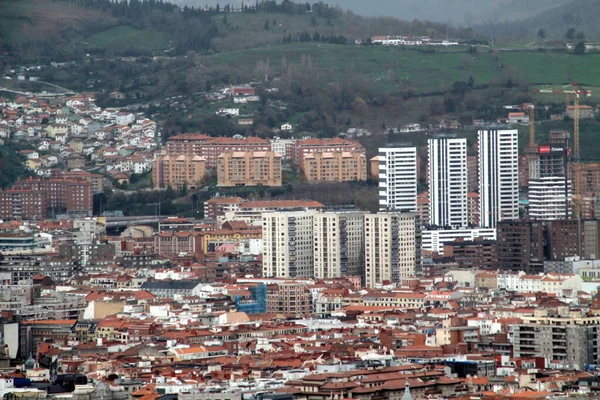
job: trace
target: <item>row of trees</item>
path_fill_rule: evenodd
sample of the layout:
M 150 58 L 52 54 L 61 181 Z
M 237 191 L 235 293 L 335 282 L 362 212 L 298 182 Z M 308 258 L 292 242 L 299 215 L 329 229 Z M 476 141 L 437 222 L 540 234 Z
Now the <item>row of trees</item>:
M 312 35 L 306 31 L 297 34 L 295 38 L 291 34 L 283 36 L 283 43 L 304 42 L 332 43 L 333 44 L 346 44 L 347 40 L 344 36 L 340 35 L 322 35 L 316 32 Z

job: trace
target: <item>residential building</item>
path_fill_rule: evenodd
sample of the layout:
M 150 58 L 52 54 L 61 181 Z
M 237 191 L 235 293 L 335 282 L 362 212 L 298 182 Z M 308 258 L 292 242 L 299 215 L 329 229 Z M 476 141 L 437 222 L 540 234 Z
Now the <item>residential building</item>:
M 323 211 L 326 207 L 319 202 L 308 200 L 259 200 L 255 201 L 246 201 L 241 204 L 237 210 L 226 212 L 225 217 L 226 220 L 232 220 L 243 221 L 250 225 L 258 225 L 262 226 L 262 222 L 263 214 L 273 212 L 296 211 Z
M 468 180 L 467 185 L 468 192 L 478 192 L 478 160 L 477 156 L 467 156 L 467 176 Z
M 544 227 L 542 222 L 534 221 L 518 221 L 503 221 L 497 224 L 497 246 L 498 266 L 500 270 L 517 271 L 525 271 L 529 273 L 536 273 L 543 270 L 544 252 Z
M 580 163 L 578 170 L 572 172 L 577 172 L 577 176 L 574 177 L 574 179 L 578 179 L 579 186 L 582 193 L 593 193 L 600 192 L 600 163 L 592 163 L 588 164 Z
M 303 169 L 307 181 L 312 183 L 323 182 L 341 182 L 364 181 L 367 179 L 367 171 L 366 158 L 364 154 L 359 152 L 325 152 L 321 153 L 314 153 L 305 155 Z
M 582 119 L 593 118 L 594 116 L 594 109 L 592 106 L 580 104 L 579 107 L 579 118 Z M 566 110 L 566 114 L 569 118 L 574 119 L 575 115 L 575 106 L 573 105 L 567 105 Z
M 468 187 L 467 174 L 467 139 L 443 136 L 428 140 L 428 163 L 429 171 L 428 175 L 429 193 L 430 217 L 429 224 L 435 226 L 460 228 L 468 226 L 467 191 Z
M 206 158 L 195 155 L 158 155 L 154 161 L 152 173 L 153 183 L 154 188 L 158 189 L 163 188 L 170 187 L 174 189 L 180 189 L 184 187 L 195 188 L 199 186 L 206 176 Z
M 147 281 L 143 283 L 140 289 L 145 290 L 157 297 L 162 298 L 168 298 L 172 299 L 175 295 L 186 296 L 191 296 L 196 288 L 202 284 L 197 280 L 181 280 L 177 281 L 171 280 L 166 280 L 164 281 Z
M 479 193 L 473 192 L 469 192 L 467 196 L 468 225 L 472 227 L 480 226 L 480 198 Z
M 309 154 L 313 153 L 332 152 L 358 152 L 365 155 L 365 150 L 363 146 L 357 142 L 338 138 L 327 138 L 323 139 L 313 138 L 308 138 L 306 139 L 298 140 L 292 144 L 290 149 L 292 165 L 300 169 L 304 168 L 304 157 Z
M 305 317 L 311 315 L 313 311 L 312 296 L 311 292 L 304 283 L 291 281 L 289 282 L 283 282 L 268 286 L 267 291 L 267 312 L 279 315 L 284 315 L 296 317 Z
M 28 188 L 21 190 L 14 189 L 0 190 L 0 219 L 10 219 L 25 220 L 39 218 L 39 219 L 47 217 L 49 206 L 47 193 Z
M 54 215 L 65 212 L 70 215 L 87 216 L 91 215 L 93 208 L 93 188 L 91 183 L 85 179 L 78 179 L 56 178 L 47 179 L 35 178 L 27 178 L 29 179 L 17 181 L 11 189 L 22 190 L 34 190 L 45 194 L 47 206 L 49 210 L 49 215 Z
M 429 192 L 423 192 L 417 195 L 417 212 L 419 216 L 421 221 L 426 222 L 430 220 L 429 207 Z
M 291 150 L 292 146 L 298 139 L 284 139 L 277 137 L 275 137 L 270 140 L 271 146 L 271 151 L 272 151 L 281 155 L 283 160 L 290 160 L 292 152 Z
M 227 212 L 234 212 L 238 210 L 240 206 L 244 201 L 241 197 L 217 197 L 209 200 L 204 203 L 204 218 L 208 219 L 212 219 L 216 220 L 224 217 Z
M 518 192 L 518 130 L 480 130 L 478 134 L 479 180 L 480 208 L 481 227 L 495 228 L 498 221 L 519 219 Z
M 421 271 L 420 221 L 415 213 L 380 212 L 376 214 L 365 214 L 365 286 L 373 288 L 391 283 L 398 283 L 401 278 L 419 275 Z
M 530 173 L 528 186 L 529 212 L 529 218 L 536 219 L 553 220 L 566 218 L 570 215 L 571 201 L 571 184 L 568 163 L 568 142 L 561 144 L 551 144 L 539 146 L 536 154 L 530 155 Z
M 417 203 L 417 148 L 406 145 L 390 145 L 390 147 L 380 148 L 378 158 L 379 186 L 379 209 L 382 211 L 401 211 L 416 212 L 418 208 Z
M 223 153 L 218 157 L 217 168 L 217 173 L 218 185 L 223 187 L 246 186 L 282 186 L 282 172 L 281 155 L 270 151 L 266 152 L 246 152 L 229 152 Z
M 327 212 L 314 214 L 313 218 L 314 238 L 314 275 L 318 278 L 337 278 L 347 276 L 363 276 L 364 258 L 364 212 Z
M 206 158 L 206 168 L 217 168 L 218 157 L 225 152 L 244 152 L 248 151 L 271 152 L 271 144 L 268 140 L 255 137 L 241 138 L 212 137 L 202 134 L 181 134 L 169 138 L 166 145 L 166 151 L 168 155 L 197 155 Z
M 497 268 L 497 244 L 495 240 L 487 240 L 479 237 L 474 240 L 467 240 L 460 238 L 453 242 L 445 243 L 443 253 L 444 257 L 453 257 L 458 264 L 459 268 L 467 268 L 476 270 Z
M 313 220 L 314 212 L 307 211 L 303 212 L 285 212 L 265 213 L 262 218 L 263 277 L 293 278 L 314 276 L 314 257 Z
M 428 251 L 435 252 L 439 254 L 443 254 L 445 244 L 454 242 L 458 239 L 462 239 L 468 241 L 473 241 L 478 238 L 482 238 L 486 240 L 496 240 L 496 229 L 492 228 L 465 228 L 461 229 L 426 229 L 422 231 L 422 249 Z
M 598 364 L 600 360 L 600 345 L 598 339 L 598 335 L 600 331 L 600 316 L 587 315 L 580 311 L 569 311 L 568 307 L 559 307 L 557 311 L 538 309 L 532 317 L 526 316 L 522 317 L 523 323 L 513 325 L 514 357 L 521 359 L 529 359 L 540 358 L 545 360 L 545 365 L 554 364 L 557 368 L 582 370 L 588 365 Z

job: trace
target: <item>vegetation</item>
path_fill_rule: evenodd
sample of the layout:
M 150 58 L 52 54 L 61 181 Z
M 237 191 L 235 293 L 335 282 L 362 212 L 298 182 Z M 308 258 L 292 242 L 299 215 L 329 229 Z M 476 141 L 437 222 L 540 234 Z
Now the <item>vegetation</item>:
M 4 189 L 11 186 L 17 179 L 26 177 L 32 174 L 23 166 L 25 159 L 17 153 L 17 149 L 14 147 L 2 145 L 0 147 L 0 188 Z

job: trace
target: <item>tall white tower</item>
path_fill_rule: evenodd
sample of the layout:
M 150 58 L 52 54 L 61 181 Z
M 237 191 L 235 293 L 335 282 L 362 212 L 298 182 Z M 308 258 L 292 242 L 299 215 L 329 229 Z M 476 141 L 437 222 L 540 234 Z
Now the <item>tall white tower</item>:
M 519 215 L 518 174 L 518 130 L 483 130 L 478 132 L 480 212 L 481 227 L 495 228 L 498 221 L 518 219 Z
M 380 148 L 378 157 L 379 159 L 379 209 L 383 211 L 402 211 L 417 212 L 417 148 L 406 145 L 390 145 L 390 147 Z
M 430 203 L 429 201 L 430 215 L 429 224 L 439 226 L 464 227 L 468 225 L 468 196 L 467 157 L 467 139 L 441 136 L 428 140 L 428 163 L 429 169 L 428 176 Z

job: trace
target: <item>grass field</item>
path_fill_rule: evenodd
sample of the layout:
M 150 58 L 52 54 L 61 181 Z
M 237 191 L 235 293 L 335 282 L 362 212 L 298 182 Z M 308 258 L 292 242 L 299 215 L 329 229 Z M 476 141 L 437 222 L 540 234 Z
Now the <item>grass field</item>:
M 378 87 L 385 91 L 393 91 L 408 85 L 420 92 L 447 90 L 456 81 L 467 81 L 472 75 L 476 84 L 505 82 L 510 78 L 514 83 L 523 82 L 540 85 L 544 84 L 561 85 L 574 81 L 586 86 L 600 87 L 600 75 L 595 73 L 596 67 L 600 62 L 600 54 L 588 54 L 584 56 L 575 56 L 563 53 L 525 52 L 521 51 L 496 53 L 488 52 L 475 54 L 452 52 L 442 52 L 426 53 L 415 50 L 374 46 L 367 47 L 363 46 L 304 43 L 296 43 L 288 45 L 280 45 L 222 53 L 203 58 L 206 63 L 213 66 L 225 64 L 242 68 L 252 68 L 259 62 L 268 60 L 271 70 L 279 71 L 283 55 L 288 65 L 299 64 L 303 55 L 310 55 L 315 69 L 326 69 L 335 71 L 354 72 L 365 76 Z
M 118 26 L 93 34 L 88 39 L 89 46 L 96 47 L 119 49 L 133 47 L 145 50 L 159 50 L 168 48 L 169 44 L 169 37 L 160 32 L 139 30 L 128 26 Z

